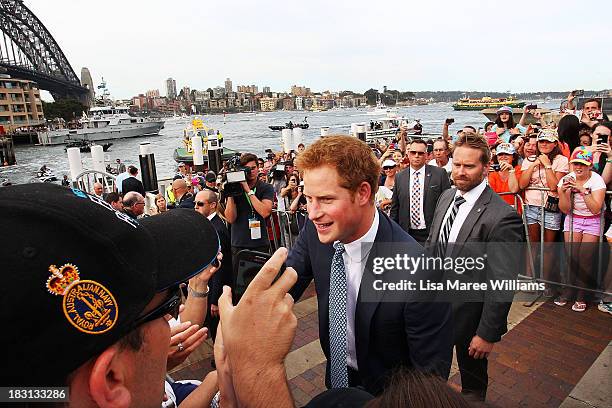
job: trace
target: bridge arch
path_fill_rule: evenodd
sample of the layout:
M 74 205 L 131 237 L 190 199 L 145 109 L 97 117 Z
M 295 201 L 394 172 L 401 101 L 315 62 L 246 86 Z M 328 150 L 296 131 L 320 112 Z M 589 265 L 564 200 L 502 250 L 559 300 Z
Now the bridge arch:
M 79 79 L 56 41 L 40 20 L 26 7 L 21 0 L 0 0 L 0 65 L 9 75 L 25 79 L 36 81 L 42 89 L 49 90 L 55 99 L 69 97 L 76 98 L 89 105 L 88 94 L 88 89 L 82 86 Z

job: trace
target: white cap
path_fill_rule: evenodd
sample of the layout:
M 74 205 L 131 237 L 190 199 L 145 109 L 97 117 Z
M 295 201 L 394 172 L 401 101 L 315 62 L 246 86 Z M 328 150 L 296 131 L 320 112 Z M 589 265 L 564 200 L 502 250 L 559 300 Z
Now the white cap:
M 382 166 L 383 168 L 386 167 L 394 167 L 398 164 L 393 160 L 389 159 L 387 159 L 383 162 Z

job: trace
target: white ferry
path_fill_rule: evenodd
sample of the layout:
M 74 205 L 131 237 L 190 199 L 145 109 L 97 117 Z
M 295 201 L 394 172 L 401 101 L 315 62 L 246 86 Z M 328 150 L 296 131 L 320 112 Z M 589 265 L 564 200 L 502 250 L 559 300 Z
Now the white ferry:
M 91 108 L 89 116 L 84 114 L 80 122 L 82 127 L 77 129 L 65 129 L 42 132 L 39 133 L 39 142 L 44 145 L 64 144 L 75 140 L 98 141 L 136 137 L 158 135 L 164 124 L 164 121 L 157 119 L 150 119 L 130 116 L 128 107 L 103 106 Z
M 366 123 L 366 138 L 370 139 L 393 135 L 398 133 L 402 124 L 409 128 L 408 134 L 413 133 L 412 130 L 416 122 L 403 117 L 391 115 L 380 118 L 371 120 L 372 121 Z

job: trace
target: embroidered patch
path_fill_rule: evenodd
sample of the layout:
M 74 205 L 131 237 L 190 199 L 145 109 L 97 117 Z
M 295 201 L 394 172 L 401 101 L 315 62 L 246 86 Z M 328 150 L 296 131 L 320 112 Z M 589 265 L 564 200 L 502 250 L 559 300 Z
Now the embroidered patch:
M 87 334 L 101 334 L 111 329 L 116 324 L 118 313 L 118 305 L 111 292 L 105 287 L 99 283 L 91 280 L 79 280 L 78 268 L 71 264 L 66 264 L 58 269 L 54 264 L 48 268 L 52 275 L 47 282 L 47 287 L 50 293 L 63 296 L 62 306 L 65 316 L 74 327 Z

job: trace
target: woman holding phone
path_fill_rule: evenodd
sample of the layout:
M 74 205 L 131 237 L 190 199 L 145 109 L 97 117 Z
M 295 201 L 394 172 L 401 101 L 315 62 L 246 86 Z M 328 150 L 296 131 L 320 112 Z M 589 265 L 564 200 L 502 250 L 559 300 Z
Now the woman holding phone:
M 497 116 L 495 120 L 495 123 L 491 129 L 491 132 L 496 132 L 499 138 L 500 138 L 506 143 L 510 142 L 511 135 L 525 134 L 526 128 L 519 124 L 514 124 L 513 113 L 513 109 L 507 106 L 503 106 L 497 110 Z
M 558 207 L 557 185 L 559 180 L 569 172 L 568 159 L 561 154 L 556 129 L 544 129 L 537 135 L 536 154 L 527 156 L 520 167 L 522 172 L 519 182 L 520 189 L 525 189 L 525 215 L 527 220 L 530 243 L 540 242 L 541 228 L 544 228 L 544 243 L 555 242 L 557 233 L 561 228 L 561 214 Z M 544 270 L 540 272 L 545 279 L 552 280 L 550 274 L 553 269 L 554 259 L 543 259 Z M 548 191 L 532 190 L 530 188 L 548 189 Z M 544 225 L 542 225 L 542 218 L 544 218 Z
M 561 179 L 558 184 L 559 194 L 559 207 L 562 212 L 568 215 L 565 219 L 564 228 L 564 235 L 565 241 L 568 245 L 569 273 L 570 280 L 568 284 L 582 288 L 595 288 L 593 273 L 592 262 L 595 257 L 595 248 L 599 238 L 601 227 L 601 219 L 600 214 L 602 210 L 605 196 L 606 184 L 600 175 L 592 171 L 593 163 L 593 153 L 586 147 L 580 146 L 573 152 L 570 162 L 573 171 Z M 584 312 L 587 306 L 584 300 L 584 291 L 580 289 L 567 288 L 564 294 L 556 298 L 554 304 L 564 306 L 568 299 L 575 300 L 571 310 L 578 312 Z

